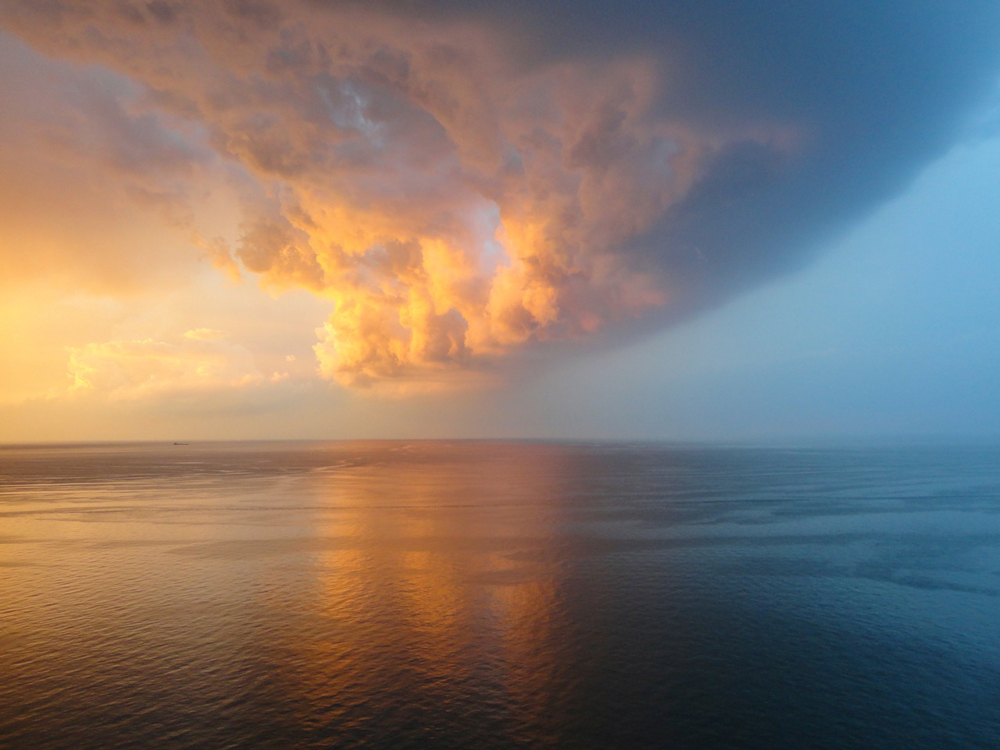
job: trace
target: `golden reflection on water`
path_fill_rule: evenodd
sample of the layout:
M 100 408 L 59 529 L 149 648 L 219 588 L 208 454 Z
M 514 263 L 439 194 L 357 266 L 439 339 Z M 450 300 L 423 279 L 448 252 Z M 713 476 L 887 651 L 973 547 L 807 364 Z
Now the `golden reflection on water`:
M 468 444 L 387 452 L 383 445 L 308 456 L 308 463 L 289 472 L 276 457 L 273 471 L 257 467 L 255 455 L 208 456 L 204 473 L 166 463 L 138 479 L 127 466 L 121 476 L 104 476 L 101 455 L 65 469 L 71 481 L 26 483 L 0 492 L 0 558 L 0 668 L 12 673 L 30 663 L 34 681 L 7 696 L 26 705 L 36 704 L 68 675 L 87 675 L 87 695 L 78 708 L 98 713 L 121 698 L 155 706 L 164 690 L 202 690 L 193 712 L 220 702 L 236 715 L 253 711 L 248 695 L 292 713 L 290 729 L 324 723 L 371 734 L 390 715 L 478 715 L 498 732 L 550 725 L 552 696 L 570 622 L 565 603 L 565 570 L 556 551 L 568 545 L 565 478 L 574 473 L 563 450 L 542 446 Z M 233 468 L 214 473 L 213 461 Z M 477 696 L 489 696 L 490 706 L 478 705 Z
M 316 637 L 294 643 L 295 688 L 304 704 L 313 707 L 335 701 L 338 695 L 349 696 L 386 690 L 383 680 L 405 674 L 413 689 L 443 698 L 462 681 L 490 682 L 505 697 L 514 722 L 534 722 L 556 666 L 552 641 L 560 570 L 538 553 L 519 560 L 518 554 L 552 547 L 561 512 L 550 492 L 562 467 L 558 452 L 542 453 L 519 472 L 509 458 L 477 463 L 475 471 L 420 461 L 359 468 L 335 477 L 325 476 L 314 491 L 322 494 L 323 504 L 313 517 L 312 536 L 344 542 L 317 554 L 312 570 L 318 582 L 303 610 L 327 619 L 330 627 L 317 629 Z M 386 664 L 396 667 L 385 675 Z

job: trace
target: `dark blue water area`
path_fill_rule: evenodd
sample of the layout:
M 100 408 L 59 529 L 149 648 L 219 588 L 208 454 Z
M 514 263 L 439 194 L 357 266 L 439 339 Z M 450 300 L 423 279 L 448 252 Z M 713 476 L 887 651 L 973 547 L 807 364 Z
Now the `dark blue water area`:
M 0 748 L 1000 748 L 1000 449 L 968 446 L 784 449 L 510 442 L 338 442 L 90 445 L 0 448 Z

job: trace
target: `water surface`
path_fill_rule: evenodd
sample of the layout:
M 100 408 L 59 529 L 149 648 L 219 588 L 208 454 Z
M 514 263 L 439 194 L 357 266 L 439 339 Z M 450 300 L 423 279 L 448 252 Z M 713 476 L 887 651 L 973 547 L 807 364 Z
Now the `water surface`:
M 1000 734 L 1000 451 L 987 448 L 943 448 L 795 450 L 547 443 L 376 442 L 368 443 L 222 443 L 181 446 L 144 444 L 0 448 L 0 748 L 598 748 L 721 747 L 744 748 L 996 748 Z

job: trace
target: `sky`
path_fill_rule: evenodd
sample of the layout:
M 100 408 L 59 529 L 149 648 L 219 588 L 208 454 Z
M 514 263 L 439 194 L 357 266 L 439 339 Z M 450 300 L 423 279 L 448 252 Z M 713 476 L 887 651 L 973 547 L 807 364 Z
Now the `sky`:
M 743 441 L 1000 436 L 1000 9 L 996 2 L 763 2 L 551 3 L 111 0 L 0 0 L 0 441 L 491 437 Z

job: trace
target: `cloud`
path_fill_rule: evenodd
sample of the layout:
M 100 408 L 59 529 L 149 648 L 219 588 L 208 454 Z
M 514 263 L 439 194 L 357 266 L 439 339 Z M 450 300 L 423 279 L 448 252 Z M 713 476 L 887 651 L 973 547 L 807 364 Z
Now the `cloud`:
M 70 393 L 78 396 L 98 396 L 116 401 L 159 400 L 170 397 L 200 395 L 211 396 L 228 391 L 259 388 L 288 379 L 289 373 L 277 372 L 266 375 L 259 371 L 250 352 L 242 346 L 226 341 L 227 333 L 208 329 L 196 329 L 169 340 L 140 339 L 100 342 L 69 348 L 68 370 L 72 382 Z
M 187 281 L 198 256 L 188 239 L 198 211 L 220 202 L 207 195 L 219 180 L 217 155 L 197 137 L 195 126 L 141 105 L 142 86 L 106 69 L 50 60 L 4 33 L 0 33 L 0 95 L 5 115 L 0 122 L 0 286 L 10 287 L 43 278 L 72 290 L 104 294 L 131 294 Z
M 224 331 L 206 328 L 199 328 L 188 331 L 184 333 L 184 338 L 197 341 L 215 341 L 228 338 L 230 334 Z
M 242 274 L 240 268 L 233 256 L 228 243 L 224 237 L 217 236 L 207 240 L 195 231 L 192 235 L 192 243 L 203 251 L 214 267 L 232 282 L 237 283 L 242 282 Z
M 81 95 L 87 137 L 66 147 L 100 154 L 101 170 L 149 201 L 170 206 L 177 221 L 207 164 L 226 163 L 242 213 L 238 237 L 194 241 L 221 271 L 238 279 L 240 265 L 275 289 L 304 288 L 335 303 L 315 349 L 323 375 L 348 385 L 460 380 L 552 343 L 614 338 L 682 317 L 801 264 L 821 240 L 892 193 L 953 136 L 960 112 L 993 76 L 1000 17 L 991 3 L 943 12 L 930 3 L 847 3 L 820 11 L 786 4 L 662 3 L 631 13 L 597 3 L 508 4 L 448 3 L 429 5 L 334 2 L 97 2 L 80 5 L 22 0 L 6 3 L 3 17 L 10 30 L 52 56 L 105 66 L 137 89 L 125 107 L 110 83 Z M 112 382 L 127 359 L 114 348 L 78 352 L 81 378 Z M 182 356 L 174 375 L 194 383 L 199 368 Z M 150 383 L 141 367 L 124 381 Z

